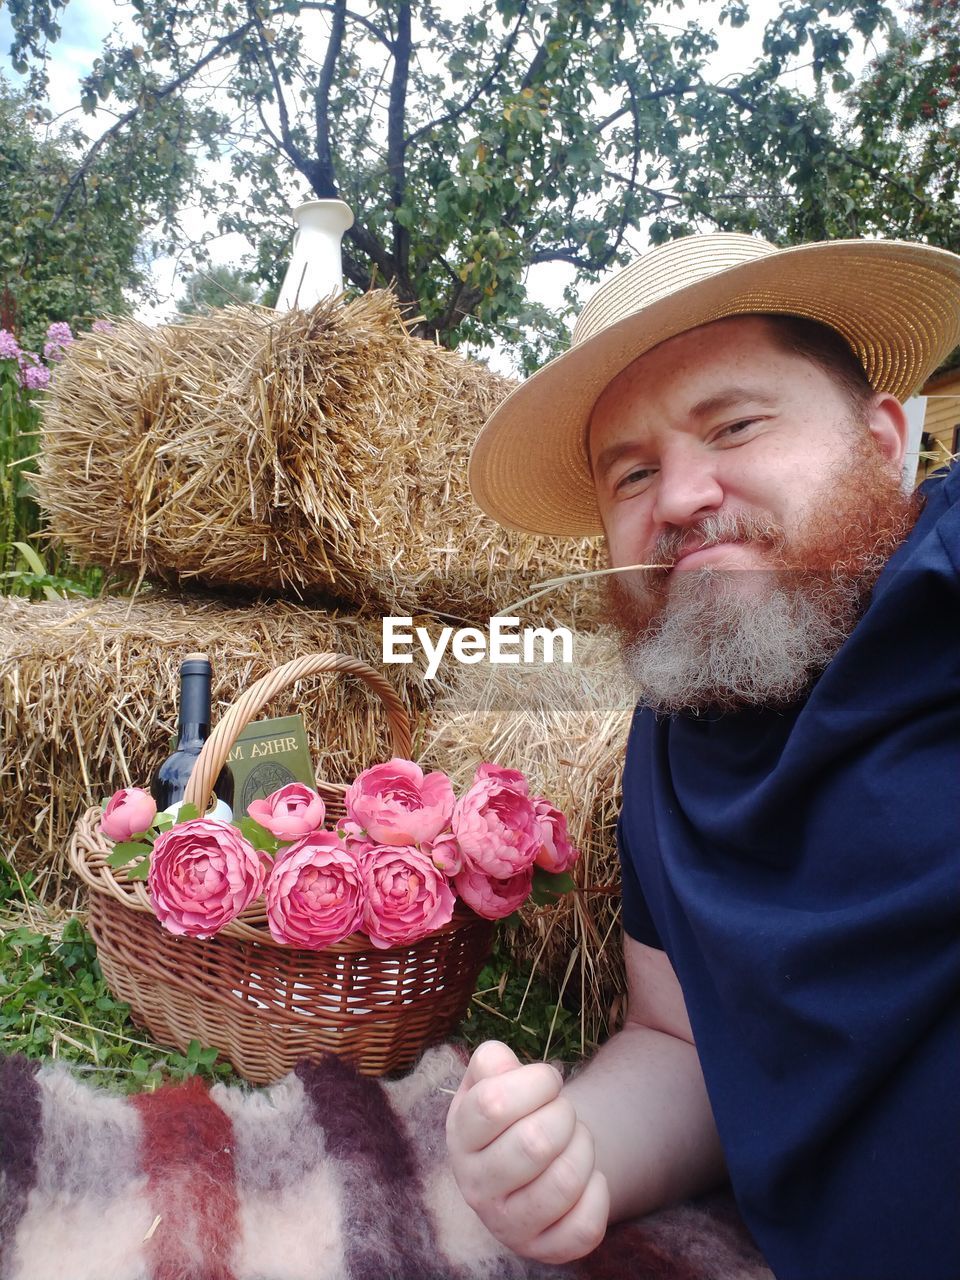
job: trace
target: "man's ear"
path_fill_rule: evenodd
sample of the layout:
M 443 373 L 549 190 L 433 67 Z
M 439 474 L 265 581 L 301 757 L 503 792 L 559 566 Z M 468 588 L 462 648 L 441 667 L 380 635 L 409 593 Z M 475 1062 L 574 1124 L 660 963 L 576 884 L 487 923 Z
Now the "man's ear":
M 874 398 L 867 410 L 868 427 L 874 437 L 883 456 L 890 462 L 892 470 L 902 468 L 907 446 L 909 429 L 906 414 L 900 401 L 890 394 L 878 394 Z

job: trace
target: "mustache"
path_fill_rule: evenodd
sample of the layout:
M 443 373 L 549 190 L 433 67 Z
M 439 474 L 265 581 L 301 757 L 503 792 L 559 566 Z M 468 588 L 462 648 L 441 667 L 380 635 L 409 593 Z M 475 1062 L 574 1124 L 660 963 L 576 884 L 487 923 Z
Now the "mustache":
M 663 573 L 669 571 L 681 556 L 693 550 L 699 550 L 727 542 L 752 542 L 761 544 L 776 553 L 783 550 L 787 543 L 784 528 L 772 519 L 741 510 L 729 510 L 713 513 L 692 525 L 668 528 L 659 535 L 652 550 L 651 560 L 657 563 Z

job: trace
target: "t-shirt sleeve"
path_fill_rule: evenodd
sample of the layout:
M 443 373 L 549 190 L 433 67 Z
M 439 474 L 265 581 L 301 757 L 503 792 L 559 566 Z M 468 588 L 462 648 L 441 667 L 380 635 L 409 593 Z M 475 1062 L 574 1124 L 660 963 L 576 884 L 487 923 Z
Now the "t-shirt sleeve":
M 617 843 L 621 872 L 622 918 L 625 932 L 636 941 L 660 950 L 664 949 L 650 913 L 626 842 L 626 834 L 621 816 L 617 824 Z

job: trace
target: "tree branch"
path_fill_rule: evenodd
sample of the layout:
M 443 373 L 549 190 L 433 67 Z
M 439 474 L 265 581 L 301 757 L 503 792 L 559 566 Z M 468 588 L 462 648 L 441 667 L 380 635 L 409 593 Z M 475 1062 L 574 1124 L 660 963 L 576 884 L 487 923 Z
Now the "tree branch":
M 318 198 L 337 198 L 338 192 L 333 159 L 330 133 L 329 110 L 329 100 L 344 36 L 346 16 L 346 0 L 335 0 L 329 41 L 314 99 L 315 122 L 317 137 L 317 164 L 312 185 Z
M 439 341 L 446 345 L 444 338 L 459 324 L 460 320 L 471 314 L 483 295 L 479 287 L 467 288 L 463 282 L 457 279 L 448 304 L 442 316 L 432 321 L 423 321 L 414 326 L 411 332 L 416 336 L 430 340 Z
M 311 179 L 310 169 L 315 168 L 293 140 L 290 130 L 288 113 L 279 76 L 277 72 L 262 21 L 257 12 L 255 0 L 247 0 L 248 12 L 251 12 L 251 19 L 256 25 L 262 56 L 266 64 L 272 81 L 277 102 L 281 131 L 281 141 L 278 146 L 287 156 L 296 169 Z M 258 102 L 258 112 L 265 125 L 263 113 Z M 276 143 L 277 139 L 271 130 L 268 130 Z
M 106 142 L 118 134 L 140 114 L 144 104 L 141 102 L 123 115 L 91 145 L 90 149 L 63 192 L 49 225 L 55 226 L 68 206 L 77 188 L 85 178 L 94 160 Z M 174 93 L 213 61 L 244 39 L 253 24 L 249 22 L 217 41 L 211 50 L 192 66 L 156 91 L 151 91 L 149 97 L 156 101 L 161 101 Z
M 522 0 L 517 20 L 488 74 L 473 91 L 461 104 L 417 129 L 404 143 L 406 149 L 422 137 L 445 124 L 450 123 L 465 114 L 479 98 L 488 91 L 501 71 L 514 46 L 527 13 L 528 0 Z
M 400 0 L 397 17 L 397 31 L 394 47 L 394 71 L 391 83 L 388 116 L 387 166 L 391 176 L 391 199 L 394 212 L 393 225 L 393 253 L 398 281 L 403 292 L 412 289 L 409 277 L 409 257 L 410 239 L 408 230 L 396 220 L 396 212 L 403 204 L 406 190 L 404 132 L 407 90 L 412 40 L 410 0 Z
M 363 253 L 372 260 L 387 281 L 394 277 L 394 263 L 379 240 L 356 220 L 344 235 Z
M 297 6 L 302 10 L 308 10 L 330 12 L 335 14 L 342 8 L 346 18 L 363 27 L 380 43 L 392 52 L 392 41 L 369 19 L 343 7 L 336 0 L 332 3 L 319 3 L 314 0 L 305 0 Z

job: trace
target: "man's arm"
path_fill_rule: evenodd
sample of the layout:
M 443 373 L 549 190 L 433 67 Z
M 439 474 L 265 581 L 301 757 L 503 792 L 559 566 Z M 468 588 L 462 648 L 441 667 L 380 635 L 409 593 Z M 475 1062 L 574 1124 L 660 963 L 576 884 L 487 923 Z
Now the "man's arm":
M 625 938 L 629 1004 L 626 1024 L 561 1091 L 558 1073 L 544 1063 L 521 1066 L 508 1047 L 491 1041 L 476 1050 L 450 1110 L 447 1127 L 453 1170 L 465 1198 L 496 1237 L 519 1254 L 555 1264 L 582 1256 L 600 1243 L 609 1221 L 643 1213 L 710 1188 L 723 1179 L 723 1160 L 680 987 L 665 954 Z

